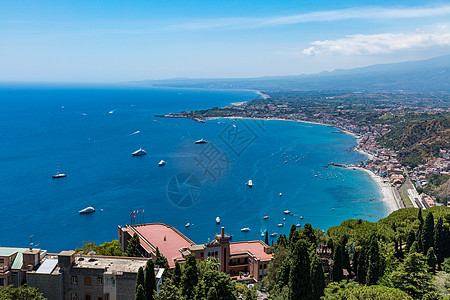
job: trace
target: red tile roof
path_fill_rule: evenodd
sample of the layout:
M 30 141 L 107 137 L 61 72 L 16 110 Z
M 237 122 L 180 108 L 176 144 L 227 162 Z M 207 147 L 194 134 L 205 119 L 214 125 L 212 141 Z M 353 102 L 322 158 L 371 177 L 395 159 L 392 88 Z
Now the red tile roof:
M 268 254 L 264 252 L 264 248 L 266 247 L 262 241 L 246 241 L 242 242 L 230 243 L 230 255 L 236 255 L 236 254 L 249 252 L 257 258 L 264 261 L 271 260 L 272 256 L 272 254 Z
M 146 241 L 152 245 L 154 249 L 158 248 L 162 255 L 166 257 L 171 268 L 175 266 L 174 258 L 181 257 L 181 253 L 179 250 L 182 248 L 186 248 L 194 244 L 193 242 L 173 227 L 160 223 L 154 223 L 152 224 L 138 225 L 132 226 L 135 231 L 143 237 Z M 144 241 L 141 241 L 141 245 L 148 250 L 150 250 L 148 246 Z

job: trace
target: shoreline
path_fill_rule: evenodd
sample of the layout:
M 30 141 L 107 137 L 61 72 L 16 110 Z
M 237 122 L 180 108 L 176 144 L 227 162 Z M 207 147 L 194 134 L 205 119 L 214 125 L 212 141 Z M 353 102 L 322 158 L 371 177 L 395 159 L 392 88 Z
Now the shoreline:
M 388 210 L 388 215 L 401 208 L 395 199 L 394 193 L 394 189 L 389 183 L 385 183 L 382 178 L 371 171 L 367 169 L 359 167 L 355 167 L 355 169 L 361 170 L 367 173 L 371 178 L 377 185 L 380 193 L 382 197 L 381 201 L 385 206 Z M 230 119 L 267 120 L 299 122 L 302 123 L 319 125 L 326 126 L 331 126 L 340 129 L 344 133 L 352 136 L 356 139 L 358 144 L 360 138 L 354 133 L 345 129 L 335 126 L 328 124 L 321 123 L 317 122 L 298 120 L 294 120 L 279 118 L 254 118 L 232 117 L 216 117 L 212 118 L 208 118 L 208 120 L 225 119 Z M 368 153 L 364 150 L 357 147 L 354 150 L 366 156 L 369 160 L 373 159 L 373 155 Z

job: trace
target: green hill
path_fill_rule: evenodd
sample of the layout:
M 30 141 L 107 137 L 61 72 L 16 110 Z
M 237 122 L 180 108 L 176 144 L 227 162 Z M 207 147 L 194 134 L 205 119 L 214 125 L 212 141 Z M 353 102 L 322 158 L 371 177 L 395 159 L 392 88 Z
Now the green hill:
M 436 119 L 424 121 L 418 123 L 407 125 L 397 127 L 378 139 L 378 142 L 383 145 L 394 150 L 398 151 L 399 155 L 400 161 L 405 164 L 413 167 L 426 162 L 437 157 L 440 149 L 450 148 L 450 118 L 443 118 L 439 119 Z

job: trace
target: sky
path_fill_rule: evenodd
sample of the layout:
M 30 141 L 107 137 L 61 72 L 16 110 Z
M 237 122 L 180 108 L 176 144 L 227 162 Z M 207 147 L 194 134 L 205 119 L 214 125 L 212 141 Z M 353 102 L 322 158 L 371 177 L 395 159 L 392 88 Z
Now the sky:
M 450 2 L 421 1 L 301 0 L 219 0 L 73 0 L 7 1 L 0 1 L 0 81 L 65 82 L 115 82 L 186 77 L 191 78 L 240 78 L 269 76 L 307 74 L 386 63 L 423 59 L 450 54 Z

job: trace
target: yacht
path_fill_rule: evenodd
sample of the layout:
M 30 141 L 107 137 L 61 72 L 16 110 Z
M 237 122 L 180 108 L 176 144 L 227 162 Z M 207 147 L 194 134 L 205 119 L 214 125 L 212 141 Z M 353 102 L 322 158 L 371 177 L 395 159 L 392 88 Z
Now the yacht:
M 278 227 L 283 227 L 284 226 L 281 222 L 280 224 L 279 222 Z
M 190 222 L 186 223 L 185 227 L 188 228 L 186 227 L 190 227 L 190 223 L 188 223 Z
M 216 217 L 216 223 L 219 224 L 220 224 L 220 218 L 218 217 Z
M 279 193 L 280 198 L 282 195 L 282 193 Z
M 243 228 L 242 227 L 241 232 L 249 232 L 250 230 L 250 228 L 246 227 L 247 228 Z
M 274 233 L 270 234 L 270 237 L 274 237 L 278 235 L 278 233 Z
M 298 223 L 297 222 L 296 227 L 301 227 L 301 225 L 302 224 Z
M 66 177 L 67 176 L 66 174 L 57 172 L 58 173 L 56 173 L 53 175 L 52 176 L 53 179 Z
M 266 220 L 270 218 L 268 217 L 270 216 L 266 215 L 262 218 Z
M 252 179 L 251 181 L 250 179 L 247 183 L 247 185 L 251 188 L 253 185 Z
M 300 219 L 303 219 L 305 217 L 301 216 Z
M 140 148 L 131 154 L 133 155 L 131 156 L 142 156 L 147 154 L 147 153 L 144 149 Z
M 286 210 L 282 213 L 286 214 L 290 214 L 290 210 Z
M 95 209 L 94 208 L 90 206 L 91 207 L 87 207 L 79 211 L 80 214 L 86 214 L 95 212 Z
M 159 165 L 160 167 L 166 165 L 167 162 L 163 160 L 162 159 L 159 163 Z
M 204 144 L 208 142 L 202 138 L 202 139 L 195 141 L 195 144 Z
M 263 233 L 261 233 L 261 237 L 264 237 L 266 235 Z

